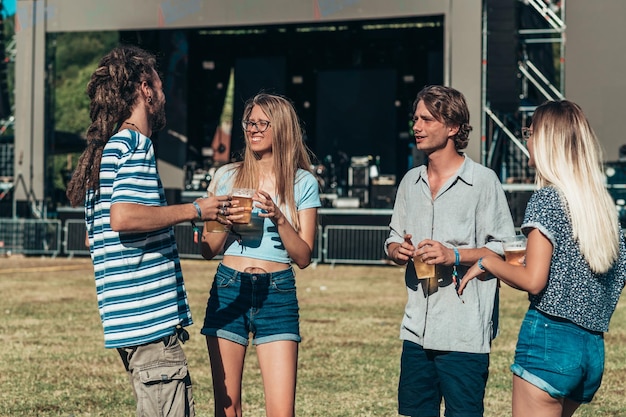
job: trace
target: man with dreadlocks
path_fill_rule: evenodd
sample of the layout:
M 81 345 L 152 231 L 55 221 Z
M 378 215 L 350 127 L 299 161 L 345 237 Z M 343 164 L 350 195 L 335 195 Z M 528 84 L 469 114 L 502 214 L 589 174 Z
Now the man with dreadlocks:
M 186 358 L 179 341 L 184 342 L 189 336 L 184 328 L 192 322 L 172 226 L 180 222 L 214 220 L 231 223 L 227 220 L 218 219 L 218 211 L 230 206 L 229 196 L 223 196 L 199 199 L 190 204 L 167 205 L 156 165 L 151 135 L 165 126 L 165 99 L 154 56 L 136 47 L 122 46 L 115 49 L 103 57 L 88 83 L 87 92 L 90 99 L 90 117 L 92 122 L 87 131 L 87 146 L 68 186 L 67 195 L 73 207 L 84 203 L 88 243 L 94 266 L 98 305 L 104 331 L 105 348 L 116 348 L 129 375 L 137 403 L 137 416 L 194 416 L 194 404 Z

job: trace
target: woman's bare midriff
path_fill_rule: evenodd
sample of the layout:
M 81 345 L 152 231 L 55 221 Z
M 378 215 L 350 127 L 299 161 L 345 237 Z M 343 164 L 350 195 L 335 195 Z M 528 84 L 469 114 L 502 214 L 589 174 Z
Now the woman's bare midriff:
M 289 268 L 289 264 L 244 257 L 234 256 L 224 256 L 221 262 L 223 265 L 241 272 L 258 273 L 266 272 L 271 273 L 285 270 Z

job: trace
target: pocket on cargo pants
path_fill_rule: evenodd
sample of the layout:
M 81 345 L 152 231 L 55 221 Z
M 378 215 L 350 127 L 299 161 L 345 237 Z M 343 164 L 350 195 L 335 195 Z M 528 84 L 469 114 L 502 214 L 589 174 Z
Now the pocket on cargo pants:
M 155 416 L 172 417 L 191 417 L 194 415 L 193 410 L 192 387 L 186 364 L 164 365 L 138 371 L 141 383 L 141 387 L 137 387 L 138 393 L 137 415 L 141 417 L 151 417 Z
M 168 340 L 140 347 L 130 362 L 135 362 L 132 371 L 132 378 L 137 400 L 137 417 L 194 417 L 195 413 L 191 379 L 188 370 L 187 363 L 183 350 L 174 334 Z

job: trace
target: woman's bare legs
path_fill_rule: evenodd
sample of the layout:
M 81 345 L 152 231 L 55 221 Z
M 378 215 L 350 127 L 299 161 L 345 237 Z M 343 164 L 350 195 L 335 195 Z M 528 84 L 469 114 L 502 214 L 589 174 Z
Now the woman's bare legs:
M 206 337 L 211 367 L 215 406 L 215 417 L 242 417 L 241 393 L 243 369 L 246 350 L 246 346 L 227 340 L 215 337 L 208 336 Z
M 295 398 L 297 373 L 298 343 L 291 341 L 276 341 L 255 346 L 263 379 L 266 407 L 266 413 L 267 417 L 295 417 Z
M 552 397 L 547 393 L 514 374 L 513 382 L 512 417 L 570 417 L 581 404 L 565 399 L 557 399 Z

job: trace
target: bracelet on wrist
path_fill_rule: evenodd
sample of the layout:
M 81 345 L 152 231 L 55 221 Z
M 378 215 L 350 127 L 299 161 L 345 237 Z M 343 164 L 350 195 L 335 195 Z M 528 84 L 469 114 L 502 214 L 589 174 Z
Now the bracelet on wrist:
M 482 257 L 478 259 L 477 264 L 478 267 L 481 271 L 486 272 L 486 270 L 482 263 L 483 258 Z
M 454 252 L 455 256 L 455 261 L 454 266 L 459 266 L 460 264 L 460 255 L 459 250 L 455 247 L 453 247 Z
M 199 205 L 196 201 L 193 201 L 192 203 L 196 210 L 198 220 L 202 220 L 202 213 L 201 209 Z

